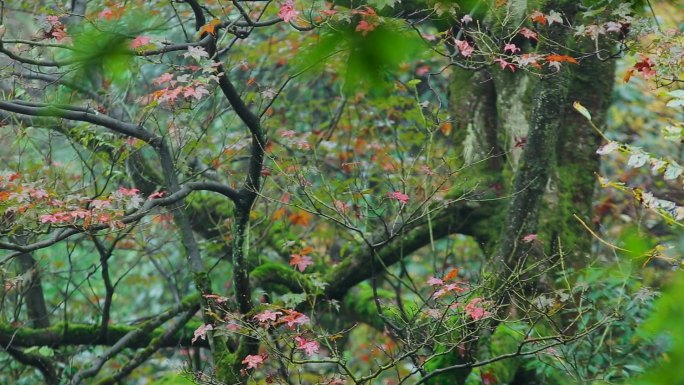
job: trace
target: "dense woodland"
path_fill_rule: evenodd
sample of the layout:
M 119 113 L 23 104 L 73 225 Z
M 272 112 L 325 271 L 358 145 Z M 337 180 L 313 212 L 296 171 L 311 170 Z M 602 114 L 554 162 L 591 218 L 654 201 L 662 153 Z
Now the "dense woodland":
M 679 1 L 557 0 L 379 0 L 357 1 L 282 0 L 0 0 L 0 326 L 0 384 L 386 384 L 391 385 L 684 384 L 684 322 L 682 256 L 684 249 L 684 159 L 684 6 Z

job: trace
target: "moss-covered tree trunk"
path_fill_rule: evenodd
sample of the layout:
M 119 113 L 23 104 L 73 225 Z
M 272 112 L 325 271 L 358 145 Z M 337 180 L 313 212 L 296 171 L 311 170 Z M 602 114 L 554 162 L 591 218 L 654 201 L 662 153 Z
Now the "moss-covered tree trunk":
M 533 287 L 521 287 L 521 290 L 553 290 L 551 266 L 562 256 L 567 266 L 582 267 L 591 252 L 591 237 L 580 220 L 591 227 L 592 203 L 599 163 L 596 153 L 602 138 L 572 106 L 576 100 L 587 108 L 600 126 L 603 122 L 610 104 L 615 68 L 614 61 L 603 61 L 591 56 L 581 61 L 579 65 L 565 63 L 560 71 L 548 71 L 540 77 L 521 71 L 512 72 L 494 67 L 485 68 L 474 74 L 455 70 L 450 91 L 450 107 L 456 119 L 456 144 L 461 146 L 466 164 L 500 153 L 500 162 L 488 161 L 486 173 L 498 172 L 498 178 L 508 202 L 503 221 L 488 222 L 493 226 L 501 226 L 489 233 L 499 232 L 485 248 L 494 263 L 489 265 L 498 278 L 497 285 L 526 266 L 537 264 Z M 537 383 L 534 375 L 524 370 L 515 359 L 484 367 L 482 371 L 491 370 L 498 383 Z M 544 33 L 554 41 L 568 42 L 569 48 L 590 52 L 594 47 L 579 46 L 569 34 L 570 29 L 548 28 Z M 555 0 L 546 2 L 543 11 L 557 10 L 570 20 L 574 20 L 577 9 L 576 2 Z M 428 383 L 463 383 L 469 369 L 462 369 L 437 376 Z M 521 242 L 527 234 L 536 234 L 536 240 L 530 243 Z M 489 346 L 480 348 L 491 352 L 498 351 L 493 338 Z M 503 304 L 509 303 L 511 298 L 501 298 Z

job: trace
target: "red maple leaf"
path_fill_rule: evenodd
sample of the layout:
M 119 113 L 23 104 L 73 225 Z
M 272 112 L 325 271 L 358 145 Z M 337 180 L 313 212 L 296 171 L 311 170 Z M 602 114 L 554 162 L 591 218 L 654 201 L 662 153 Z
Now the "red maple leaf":
M 299 271 L 302 272 L 309 266 L 314 264 L 314 263 L 311 257 L 307 255 L 301 254 L 292 254 L 290 260 L 290 266 L 296 266 Z
M 488 371 L 486 372 L 482 372 L 481 375 L 482 384 L 485 385 L 492 385 L 497 383 L 497 380 L 492 371 Z

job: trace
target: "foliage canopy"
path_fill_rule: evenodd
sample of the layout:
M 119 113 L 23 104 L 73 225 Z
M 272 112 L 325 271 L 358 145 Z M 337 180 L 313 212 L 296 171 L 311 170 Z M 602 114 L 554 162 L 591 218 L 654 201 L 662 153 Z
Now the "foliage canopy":
M 676 295 L 684 280 L 672 272 L 681 266 L 682 174 L 681 162 L 684 46 L 683 23 L 675 3 L 547 0 L 325 2 L 314 0 L 279 1 L 167 0 L 36 2 L 0 1 L 0 147 L 0 344 L 0 382 L 24 384 L 194 384 L 552 384 L 684 383 L 676 366 L 682 359 L 681 307 Z M 656 300 L 661 286 L 673 285 Z

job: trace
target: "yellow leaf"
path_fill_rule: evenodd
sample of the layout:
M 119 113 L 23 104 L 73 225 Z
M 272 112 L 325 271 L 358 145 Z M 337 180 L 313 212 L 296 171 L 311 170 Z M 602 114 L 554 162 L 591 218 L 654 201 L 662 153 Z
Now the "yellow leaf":
M 576 100 L 573 104 L 574 109 L 576 110 L 582 115 L 586 118 L 591 121 L 591 115 L 589 111 L 577 101 Z

